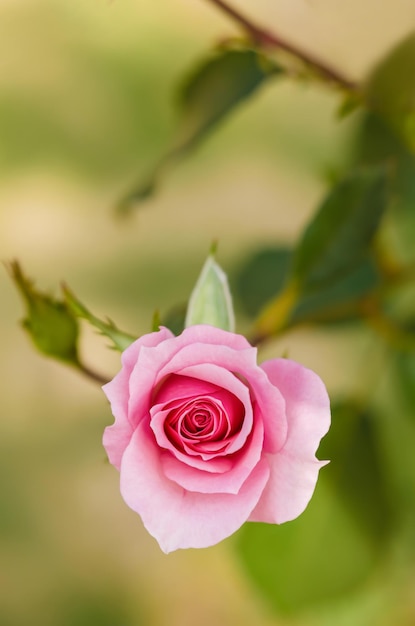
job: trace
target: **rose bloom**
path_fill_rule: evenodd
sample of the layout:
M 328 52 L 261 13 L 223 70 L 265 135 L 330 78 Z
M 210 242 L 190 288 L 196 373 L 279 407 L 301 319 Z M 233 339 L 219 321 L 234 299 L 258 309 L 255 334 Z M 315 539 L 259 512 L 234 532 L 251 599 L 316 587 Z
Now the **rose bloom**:
M 103 442 L 111 463 L 120 470 L 121 493 L 127 504 L 140 515 L 146 528 L 158 541 L 163 551 L 169 552 L 179 548 L 199 548 L 213 545 L 232 534 L 246 521 L 258 521 L 279 524 L 296 518 L 307 506 L 315 487 L 320 467 L 326 463 L 316 459 L 315 454 L 321 438 L 327 432 L 330 422 L 329 399 L 324 385 L 316 374 L 295 362 L 285 359 L 273 359 L 257 365 L 257 351 L 243 336 L 205 325 L 187 327 L 178 338 L 165 328 L 137 339 L 122 355 L 122 370 L 103 389 L 111 404 L 116 423 L 105 429 Z

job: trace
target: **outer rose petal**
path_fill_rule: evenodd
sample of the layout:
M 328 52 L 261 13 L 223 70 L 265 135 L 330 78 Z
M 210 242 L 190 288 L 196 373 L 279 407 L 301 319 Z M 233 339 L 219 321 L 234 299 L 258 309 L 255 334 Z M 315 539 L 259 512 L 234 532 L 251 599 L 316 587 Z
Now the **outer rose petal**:
M 118 470 L 120 467 L 122 455 L 131 437 L 133 430 L 128 415 L 129 381 L 131 373 L 137 361 L 140 352 L 143 347 L 153 347 L 174 336 L 167 328 L 161 328 L 160 331 L 145 335 L 134 342 L 123 352 L 121 358 L 122 368 L 113 380 L 103 386 L 103 390 L 110 402 L 115 421 L 113 425 L 107 427 L 104 432 L 103 439 L 103 444 L 107 452 L 110 461 Z
M 159 450 L 155 444 L 148 424 L 141 422 L 134 433 L 122 459 L 121 470 L 121 492 L 128 506 L 140 515 L 147 530 L 159 543 L 163 551 L 167 553 L 180 548 L 197 548 L 208 547 L 217 543 L 232 534 L 246 521 L 257 503 L 269 476 L 269 468 L 267 462 L 263 460 L 256 466 L 238 494 L 206 494 L 189 492 L 166 478 L 162 471 Z
M 250 517 L 250 521 L 259 521 L 271 523 L 282 523 L 293 519 L 300 515 L 306 507 L 314 491 L 320 467 L 327 463 L 316 460 L 315 454 L 321 438 L 326 434 L 330 425 L 330 408 L 328 395 L 323 383 L 315 373 L 292 361 L 284 359 L 274 359 L 261 365 L 271 381 L 281 392 L 285 399 L 288 428 L 287 440 L 282 450 L 274 455 L 267 455 L 271 470 L 270 478 L 258 504 Z

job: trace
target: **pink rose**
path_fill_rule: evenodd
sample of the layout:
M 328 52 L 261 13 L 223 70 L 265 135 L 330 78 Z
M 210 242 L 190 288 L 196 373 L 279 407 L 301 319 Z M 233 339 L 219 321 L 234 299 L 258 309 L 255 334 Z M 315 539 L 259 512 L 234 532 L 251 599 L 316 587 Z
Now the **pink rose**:
M 304 510 L 314 491 L 320 467 L 326 463 L 316 460 L 315 452 L 330 423 L 329 399 L 323 383 L 315 373 L 290 360 L 274 358 L 257 366 L 257 352 L 244 337 L 207 325 L 189 326 L 178 338 L 165 328 L 137 339 L 122 355 L 122 370 L 103 388 L 112 406 L 115 423 L 106 428 L 103 441 L 111 463 L 120 470 L 121 492 L 127 504 L 140 515 L 146 528 L 157 540 L 165 553 L 180 548 L 211 546 L 232 534 L 246 521 L 259 521 L 279 524 L 295 518 Z

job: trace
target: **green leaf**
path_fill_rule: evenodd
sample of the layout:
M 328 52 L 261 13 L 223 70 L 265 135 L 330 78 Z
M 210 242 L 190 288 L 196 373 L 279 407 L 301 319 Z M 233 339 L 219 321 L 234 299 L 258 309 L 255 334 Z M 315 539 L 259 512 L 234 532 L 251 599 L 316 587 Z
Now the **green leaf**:
M 372 109 L 379 113 L 396 133 L 401 136 L 411 150 L 415 152 L 415 33 L 413 32 L 402 41 L 377 65 L 369 78 L 366 87 L 366 96 Z
M 62 287 L 67 307 L 70 309 L 73 315 L 86 320 L 103 335 L 109 338 L 112 342 L 113 346 L 116 350 L 123 351 L 137 339 L 133 336 L 118 329 L 111 320 L 103 321 L 95 316 L 80 302 L 69 288 L 65 284 Z
M 411 409 L 410 413 L 413 418 L 415 415 L 414 409 L 415 403 L 415 354 L 411 352 L 401 352 L 396 355 L 397 382 L 404 398 L 407 404 Z
M 262 338 L 277 334 L 297 322 L 343 320 L 354 319 L 359 312 L 357 306 L 364 296 L 377 286 L 380 278 L 372 248 L 372 243 L 389 200 L 389 170 L 384 165 L 358 169 L 336 185 L 311 220 L 292 255 L 292 261 L 283 287 L 259 314 L 255 328 L 256 336 Z
M 378 115 L 371 112 L 366 114 L 361 123 L 357 136 L 354 159 L 357 163 L 365 165 L 373 165 L 386 162 L 392 163 L 390 180 L 391 188 L 394 198 L 393 208 L 412 212 L 415 204 L 415 157 L 404 143 Z
M 234 332 L 235 323 L 233 310 L 232 297 L 230 292 L 226 275 L 216 262 L 212 254 L 207 258 L 190 298 L 186 316 L 185 325 L 187 327 L 199 324 L 208 324 L 227 331 Z
M 142 181 L 123 199 L 118 208 L 119 213 L 129 212 L 136 204 L 152 195 L 156 190 L 160 180 L 166 171 L 204 139 L 205 135 L 210 131 L 242 102 L 249 97 L 270 77 L 282 71 L 279 67 L 258 53 L 250 49 L 238 48 L 229 48 L 220 50 L 199 65 L 184 83 L 179 100 L 180 120 L 170 147 L 151 173 Z
M 269 300 L 280 292 L 286 282 L 291 263 L 292 251 L 288 248 L 277 245 L 273 247 L 268 246 L 255 252 L 249 257 L 245 261 L 239 269 L 234 279 L 235 289 L 235 294 L 242 308 L 244 313 L 250 316 L 255 316 L 259 313 L 261 309 Z
M 389 200 L 388 185 L 388 171 L 384 166 L 358 170 L 337 184 L 323 203 L 306 229 L 294 253 L 292 277 L 295 282 L 300 285 L 302 290 L 320 288 L 348 274 L 354 267 L 358 266 L 367 254 Z
M 248 575 L 268 604 L 277 614 L 286 613 L 293 614 L 330 603 L 359 588 L 368 578 L 375 568 L 377 555 L 372 546 L 343 503 L 341 493 L 333 493 L 325 474 L 330 470 L 328 465 L 321 473 L 316 491 L 305 512 L 296 520 L 281 525 L 246 523 L 236 535 L 236 550 Z
M 320 456 L 331 459 L 330 468 L 327 472 L 327 478 L 334 492 L 340 494 L 344 502 L 360 527 L 365 531 L 368 541 L 372 542 L 377 549 L 385 549 L 385 542 L 391 535 L 395 522 L 395 515 L 390 493 L 388 478 L 381 452 L 379 437 L 378 416 L 366 408 L 362 408 L 356 403 L 348 401 L 332 404 L 332 424 L 329 432 L 322 442 L 319 451 Z
M 166 314 L 162 316 L 161 325 L 166 327 L 170 329 L 173 334 L 177 336 L 183 331 L 185 327 L 186 311 L 187 307 L 185 303 L 174 307 L 169 310 Z
M 79 332 L 77 320 L 65 302 L 57 300 L 46 294 L 35 289 L 33 282 L 24 275 L 18 262 L 14 261 L 8 265 L 9 272 L 25 303 L 27 316 L 22 323 L 38 350 L 46 355 L 73 365 L 79 365 L 77 345 Z
M 287 324 L 291 326 L 301 323 L 333 323 L 354 321 L 358 318 L 360 311 L 359 306 L 361 301 L 381 284 L 381 279 L 374 260 L 367 256 L 362 259 L 360 264 L 353 268 L 344 276 L 325 287 L 308 293 L 299 293 L 297 301 L 287 319 Z M 288 282 L 290 276 L 292 253 L 290 249 L 278 246 L 263 248 L 252 255 L 239 270 L 235 279 L 236 296 L 243 312 L 249 316 L 256 316 L 264 305 L 272 299 L 278 297 Z
M 327 323 L 350 322 L 361 318 L 361 302 L 381 285 L 381 275 L 372 256 L 367 255 L 361 259 L 359 264 L 353 267 L 344 275 L 340 276 L 338 280 L 332 282 L 322 288 L 300 294 L 298 301 L 291 313 L 287 322 L 290 326 L 295 324 L 308 322 Z
M 390 188 L 393 199 L 388 223 L 389 232 L 393 232 L 395 240 L 399 241 L 399 245 L 397 257 L 402 262 L 411 263 L 413 258 L 415 227 L 415 156 L 404 143 L 402 139 L 395 133 L 380 116 L 369 112 L 363 119 L 358 130 L 353 158 L 358 164 L 371 165 L 387 161 L 391 164 Z
M 330 464 L 321 471 L 316 492 L 306 510 L 297 520 L 280 525 L 246 524 L 238 534 L 236 548 L 248 573 L 269 604 L 278 612 L 294 613 L 329 603 L 359 588 L 375 570 L 376 566 L 387 552 L 387 540 L 393 538 L 395 518 L 389 498 L 388 483 L 383 470 L 384 464 L 379 452 L 375 417 L 352 403 L 335 404 L 332 408 L 332 426 L 319 449 L 319 457 L 332 459 Z

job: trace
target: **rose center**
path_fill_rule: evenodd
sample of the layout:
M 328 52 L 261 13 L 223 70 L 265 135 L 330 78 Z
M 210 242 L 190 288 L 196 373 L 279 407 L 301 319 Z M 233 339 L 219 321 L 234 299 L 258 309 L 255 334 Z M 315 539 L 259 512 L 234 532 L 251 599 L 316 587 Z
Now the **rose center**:
M 200 441 L 208 439 L 217 439 L 226 436 L 226 432 L 228 428 L 228 421 L 222 407 L 216 402 L 210 398 L 199 398 L 185 402 L 180 406 L 170 411 L 165 423 L 166 434 L 172 431 L 183 440 Z
M 192 454 L 202 455 L 202 457 L 225 453 L 235 434 L 240 431 L 243 420 L 244 412 L 229 410 L 229 406 L 225 407 L 220 399 L 211 396 L 188 399 L 171 407 L 166 416 L 164 423 L 165 436 L 176 449 Z
M 247 430 L 245 419 L 245 405 L 238 397 L 228 390 L 207 382 L 188 378 L 175 375 L 166 380 L 157 393 L 156 400 L 150 411 L 151 415 L 151 427 L 159 444 L 166 449 L 193 456 L 199 456 L 204 460 L 209 460 L 218 455 L 229 454 L 238 448 L 238 438 L 243 429 Z
M 192 434 L 199 434 L 203 432 L 211 423 L 211 416 L 209 412 L 201 410 L 197 410 L 195 413 L 191 412 L 184 419 L 182 427 L 187 433 Z

